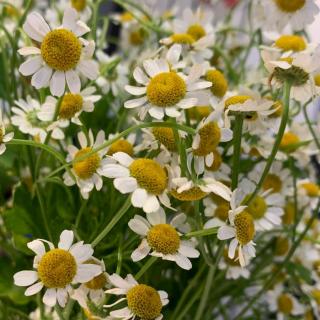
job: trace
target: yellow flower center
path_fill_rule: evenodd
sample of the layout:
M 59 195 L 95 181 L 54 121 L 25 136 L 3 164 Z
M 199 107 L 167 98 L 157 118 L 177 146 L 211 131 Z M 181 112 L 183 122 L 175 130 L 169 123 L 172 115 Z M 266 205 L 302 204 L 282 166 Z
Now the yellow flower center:
M 320 87 L 320 74 L 318 74 L 314 76 L 314 81 L 316 86 Z
M 283 224 L 288 225 L 293 223 L 295 215 L 295 208 L 293 203 L 289 202 L 288 202 L 284 208 L 284 213 L 282 217 L 282 220 Z
M 152 249 L 158 252 L 165 254 L 173 254 L 177 252 L 179 248 L 180 244 L 180 238 L 175 228 L 168 224 L 159 224 L 152 227 L 149 231 L 147 235 L 147 239 L 148 243 Z
M 156 161 L 149 159 L 141 159 L 143 158 L 133 161 L 129 168 L 131 176 L 135 178 L 140 186 L 146 190 L 150 193 L 156 195 L 160 195 L 166 189 L 167 185 L 167 176 L 166 172 Z
M 70 119 L 75 116 L 75 114 L 81 110 L 83 106 L 83 99 L 81 95 L 77 94 L 67 93 L 63 97 L 59 112 L 59 117 L 63 119 Z
M 211 85 L 210 89 L 213 95 L 218 97 L 220 98 L 224 96 L 228 88 L 228 84 L 227 81 L 224 76 L 220 71 L 216 70 L 210 70 L 206 73 L 206 77 L 205 75 L 206 80 L 211 82 L 212 83 L 212 87 Z
M 251 147 L 250 152 L 249 150 L 249 155 L 253 157 L 261 157 L 261 154 L 259 150 L 255 147 Z
M 188 109 L 187 110 L 188 116 L 189 114 L 190 119 L 199 120 L 201 120 L 206 117 L 211 113 L 212 109 L 211 107 L 207 106 L 198 106 Z
M 71 0 L 72 7 L 76 9 L 79 12 L 83 11 L 85 9 L 87 2 L 86 4 L 86 0 Z
M 283 293 L 283 294 L 280 295 L 277 300 L 278 310 L 284 314 L 288 315 L 292 312 L 293 308 L 293 302 L 291 298 L 288 294 Z
M 320 194 L 320 190 L 319 186 L 313 183 L 309 182 L 310 183 L 304 183 L 301 185 L 305 190 L 308 196 L 311 197 L 318 197 Z
M 131 13 L 127 11 L 128 12 L 124 12 L 120 17 L 121 22 L 129 22 L 133 20 L 133 17 Z
M 227 99 L 226 98 L 225 105 L 225 109 L 226 109 L 230 106 L 236 104 L 242 104 L 246 102 L 247 100 L 252 99 L 252 97 L 245 95 L 235 95 L 237 96 L 233 96 Z
M 283 256 L 288 252 L 289 248 L 289 240 L 286 238 L 282 237 L 278 237 L 276 240 L 275 247 L 275 255 L 279 256 Z
M 147 35 L 146 31 L 142 30 L 144 29 L 140 29 L 138 30 L 132 31 L 129 36 L 129 40 L 132 45 L 137 46 L 142 45 Z
M 13 6 L 8 5 L 4 5 L 4 13 L 10 17 L 12 18 L 14 17 L 18 17 L 20 15 L 18 9 Z
M 173 43 L 184 44 L 190 45 L 195 41 L 193 37 L 190 34 L 186 33 L 182 33 L 178 34 L 174 34 L 170 37 Z
M 206 34 L 206 32 L 203 27 L 199 24 L 194 24 L 190 26 L 189 27 L 187 31 L 187 35 L 188 34 L 196 41 L 205 36 Z
M 170 151 L 176 151 L 176 145 L 175 140 L 174 133 L 172 128 L 162 127 L 154 127 L 152 130 L 152 132 L 156 139 L 162 144 Z
M 77 265 L 75 260 L 72 254 L 65 250 L 61 249 L 52 249 L 43 255 L 38 265 L 38 274 L 40 279 L 46 288 L 63 288 L 67 285 L 71 283 L 77 271 Z
M 234 222 L 236 230 L 236 237 L 239 242 L 241 245 L 245 245 L 250 242 L 254 238 L 255 232 L 254 222 L 252 216 L 248 212 L 244 211 L 235 216 Z
M 96 153 L 95 153 L 83 159 L 78 161 L 73 164 L 73 168 L 77 176 L 84 180 L 90 178 L 91 178 L 98 168 L 100 164 L 101 160 L 98 154 Z M 75 160 L 86 155 L 93 150 L 92 149 L 91 147 L 87 147 L 83 149 L 82 149 L 77 152 L 75 156 Z
M 246 210 L 252 215 L 253 219 L 261 219 L 265 214 L 267 210 L 267 205 L 265 201 L 262 197 L 258 196 L 255 196 L 253 200 L 251 201 Z M 244 202 L 251 196 L 249 195 L 245 197 Z
M 200 137 L 200 141 L 199 145 L 197 149 L 193 149 L 193 154 L 197 156 L 205 156 L 213 152 L 219 143 L 221 138 L 221 131 L 217 123 L 215 122 L 211 122 L 206 124 L 198 131 L 198 133 Z
M 278 175 L 272 174 L 268 174 L 265 179 L 263 185 L 263 189 L 266 190 L 272 189 L 272 191 L 273 193 L 280 192 L 282 188 L 282 182 Z
M 275 3 L 280 10 L 286 13 L 293 13 L 299 10 L 305 6 L 306 0 L 274 0 Z
M 225 221 L 228 219 L 228 215 L 230 208 L 230 206 L 228 202 L 226 202 L 218 205 L 214 212 L 214 216 L 218 217 L 220 220 Z
M 284 51 L 293 51 L 297 52 L 298 51 L 302 51 L 306 49 L 306 44 L 304 40 L 301 36 L 295 35 L 283 35 L 276 40 L 275 43 L 276 46 Z
M 317 260 L 313 262 L 313 268 L 318 275 L 319 277 L 320 273 L 320 260 Z
M 268 116 L 270 118 L 278 118 L 282 116 L 283 110 L 283 105 L 281 101 L 280 100 L 276 100 L 278 101 L 275 101 L 273 105 L 271 107 L 272 110 L 277 110 Z
M 196 186 L 194 187 L 193 187 L 188 190 L 178 193 L 177 190 L 171 190 L 170 193 L 173 197 L 181 201 L 196 201 L 201 199 L 205 197 L 207 194 L 198 187 Z
M 297 144 L 300 142 L 300 138 L 295 134 L 289 131 L 284 134 L 280 144 L 280 150 L 281 150 L 288 153 L 294 152 L 298 148 Z
M 141 319 L 146 320 L 152 320 L 158 317 L 161 313 L 162 308 L 162 304 L 160 296 L 158 292 L 153 288 L 149 286 L 142 284 L 138 284 L 129 290 L 126 295 L 129 309 L 137 316 Z
M 238 251 L 237 249 L 235 255 L 234 259 L 229 258 L 228 254 L 228 250 L 225 249 L 223 255 L 224 259 L 226 263 L 227 264 L 232 267 L 240 267 L 240 262 L 238 258 L 237 260 L 238 256 Z
M 134 152 L 133 147 L 131 143 L 124 139 L 119 139 L 121 140 L 118 140 L 112 144 L 111 145 L 107 153 L 107 154 L 111 156 L 116 153 L 119 152 L 123 152 L 131 156 L 132 156 Z
M 319 306 L 320 304 L 320 290 L 316 289 L 312 290 L 311 294 L 314 299 Z
M 107 279 L 105 273 L 101 273 L 101 274 L 93 278 L 93 279 L 86 283 L 85 284 L 86 287 L 93 290 L 103 289 L 105 286 L 107 282 Z
M 151 79 L 147 87 L 147 96 L 150 102 L 154 105 L 161 107 L 168 107 L 173 106 L 177 103 L 182 99 L 183 99 L 186 93 L 186 84 L 184 80 L 180 76 L 174 72 L 165 72 L 158 74 Z
M 213 150 L 214 158 L 212 165 L 209 167 L 206 166 L 207 170 L 211 171 L 215 171 L 219 170 L 220 166 L 221 168 L 222 161 L 222 157 L 220 153 L 216 150 Z
M 41 45 L 41 54 L 43 59 L 49 67 L 56 70 L 63 71 L 67 71 L 73 69 L 79 62 L 82 50 L 82 46 L 81 43 L 74 33 L 66 29 L 57 29 L 49 32 L 45 37 Z
M 0 128 L 0 145 L 3 141 L 4 134 L 2 128 Z

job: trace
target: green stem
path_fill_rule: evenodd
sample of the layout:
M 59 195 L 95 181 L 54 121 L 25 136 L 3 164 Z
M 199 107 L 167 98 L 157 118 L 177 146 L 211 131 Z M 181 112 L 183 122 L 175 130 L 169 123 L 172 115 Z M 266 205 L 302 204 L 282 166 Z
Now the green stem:
M 194 237 L 200 237 L 207 236 L 215 234 L 217 234 L 219 228 L 215 227 L 211 228 L 200 230 L 190 232 L 185 234 L 183 237 L 189 238 Z
M 64 319 L 67 320 L 70 318 L 70 315 L 72 311 L 73 307 L 75 303 L 75 300 L 71 299 L 70 299 L 67 304 L 64 311 Z
M 318 138 L 316 133 L 313 128 L 306 109 L 309 102 L 307 102 L 302 108 L 304 116 L 308 126 L 310 132 L 318 149 L 320 150 L 320 142 Z
M 280 145 L 282 139 L 288 122 L 289 114 L 290 96 L 291 84 L 289 83 L 285 83 L 284 88 L 285 86 L 284 93 L 284 106 L 283 113 L 277 136 L 270 155 L 267 160 L 266 165 L 263 172 L 261 177 L 254 191 L 250 196 L 246 202 L 245 204 L 248 205 L 254 198 L 258 193 L 262 186 L 264 181 L 267 176 L 269 172 L 276 155 L 279 149 Z
M 54 308 L 60 319 L 61 320 L 66 320 L 64 317 L 63 313 L 60 306 L 59 305 L 55 305 L 55 308 Z
M 294 206 L 294 223 L 292 235 L 292 240 L 294 241 L 296 234 L 296 229 L 299 221 L 298 216 L 298 205 L 297 186 L 297 182 L 296 175 L 294 171 L 294 158 L 292 157 L 289 158 L 290 168 L 293 180 Z
M 112 229 L 123 216 L 131 206 L 131 197 L 128 197 L 124 204 L 123 205 L 113 218 L 106 226 L 101 232 L 93 241 L 91 244 L 93 248 L 94 247 L 101 242 L 100 241 L 112 230 Z
M 78 229 L 79 224 L 84 211 L 85 211 L 88 201 L 88 198 L 87 200 L 83 200 L 83 202 L 78 213 L 75 224 L 75 229 Z
M 45 209 L 43 199 L 41 193 L 39 189 L 39 187 L 37 184 L 36 188 L 36 192 L 40 207 L 40 209 L 42 217 L 47 234 L 50 241 L 53 242 L 53 240 L 51 232 L 49 226 Z
M 158 258 L 157 257 L 151 256 L 149 259 L 140 270 L 135 276 L 135 279 L 138 281 L 145 272 L 156 262 Z

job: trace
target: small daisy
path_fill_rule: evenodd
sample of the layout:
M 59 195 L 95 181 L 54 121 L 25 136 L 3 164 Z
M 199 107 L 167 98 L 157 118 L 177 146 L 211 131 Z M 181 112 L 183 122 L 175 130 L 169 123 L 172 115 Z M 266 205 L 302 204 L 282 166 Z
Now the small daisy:
M 190 258 L 195 258 L 199 257 L 199 251 L 194 248 L 194 243 L 191 241 L 181 239 L 181 233 L 177 231 L 185 224 L 186 218 L 185 214 L 180 214 L 173 218 L 169 225 L 166 221 L 166 216 L 164 211 L 161 207 L 157 212 L 147 214 L 147 219 L 137 215 L 129 221 L 128 225 L 133 231 L 144 238 L 137 249 L 133 251 L 131 257 L 134 262 L 142 260 L 149 254 L 153 256 L 161 257 L 164 260 L 175 261 L 177 265 L 184 269 L 189 270 L 193 267 L 189 259 Z
M 105 169 L 109 159 L 103 158 L 107 151 L 104 149 L 92 154 L 81 160 L 77 161 L 77 158 L 83 157 L 94 149 L 100 146 L 105 142 L 105 135 L 103 131 L 99 131 L 95 141 L 91 130 L 89 130 L 89 142 L 83 132 L 78 132 L 78 140 L 82 149 L 79 149 L 72 145 L 68 146 L 68 152 L 67 161 L 69 162 L 74 161 L 71 170 L 76 180 L 66 171 L 63 176 L 64 182 L 67 186 L 71 186 L 77 184 L 80 189 L 81 194 L 86 200 L 89 196 L 89 193 L 93 190 L 94 186 L 99 192 L 103 185 L 103 181 L 101 177 Z
M 124 152 L 117 152 L 110 158 L 113 162 L 106 165 L 103 170 L 103 175 L 110 178 L 115 178 L 113 183 L 116 189 L 119 190 L 122 194 L 132 193 L 131 203 L 135 207 L 142 208 L 147 213 L 158 211 L 161 203 L 167 207 L 170 207 L 170 201 L 167 194 L 168 177 L 166 171 L 159 163 L 152 159 L 142 158 L 134 159 Z
M 229 245 L 228 254 L 229 259 L 235 259 L 236 251 L 238 247 L 238 256 L 241 267 L 245 267 L 248 264 L 251 257 L 255 257 L 255 249 L 253 240 L 255 233 L 255 226 L 254 221 L 250 213 L 246 212 L 246 206 L 242 206 L 236 207 L 236 200 L 238 191 L 237 189 L 233 192 L 230 203 L 231 210 L 229 211 L 228 218 L 230 225 L 225 225 L 220 227 L 218 231 L 218 240 L 227 240 L 232 239 Z
M 6 130 L 4 120 L 3 122 L 2 111 L 0 108 L 0 155 L 1 155 L 6 151 L 6 147 L 5 143 L 6 143 L 13 139 L 14 134 L 13 132 L 6 134 Z
M 190 92 L 207 88 L 213 85 L 208 81 L 199 81 L 203 71 L 201 65 L 197 64 L 192 67 L 188 76 L 176 71 L 176 69 L 181 67 L 180 59 L 181 49 L 181 45 L 174 45 L 168 51 L 165 59 L 151 59 L 145 60 L 143 64 L 145 72 L 139 67 L 136 67 L 132 75 L 138 83 L 143 85 L 139 87 L 133 86 L 126 86 L 125 89 L 131 94 L 139 96 L 143 95 L 142 97 L 125 102 L 125 107 L 130 109 L 140 107 L 140 118 L 144 119 L 147 112 L 155 119 L 162 120 L 165 115 L 176 118 L 181 115 L 180 109 L 187 109 L 195 106 L 197 102 L 197 98 L 190 96 Z
M 72 93 L 80 93 L 81 84 L 79 74 L 91 80 L 95 80 L 98 75 L 98 66 L 96 62 L 92 60 L 95 47 L 94 41 L 88 41 L 80 37 L 90 31 L 87 25 L 77 19 L 78 14 L 76 10 L 72 8 L 67 8 L 64 13 L 62 26 L 52 30 L 40 14 L 36 12 L 30 13 L 27 17 L 23 28 L 30 38 L 39 43 L 40 48 L 35 46 L 22 48 L 18 51 L 22 56 L 37 55 L 29 59 L 20 66 L 19 71 L 25 76 L 32 76 L 31 83 L 36 89 L 44 88 L 50 86 L 51 95 L 60 96 L 64 95 L 66 82 L 69 89 Z
M 303 179 L 297 182 L 298 192 L 299 205 L 304 206 L 304 205 L 308 205 L 313 209 L 315 209 L 318 203 L 320 195 L 320 186 L 312 181 L 308 179 Z
M 86 263 L 85 261 L 91 259 L 93 252 L 91 245 L 87 244 L 83 244 L 83 240 L 73 245 L 74 235 L 72 231 L 65 230 L 61 233 L 59 243 L 57 248 L 49 241 L 38 239 L 28 243 L 28 247 L 36 254 L 33 265 L 36 270 L 30 271 L 20 271 L 14 275 L 14 283 L 19 286 L 29 286 L 25 293 L 26 297 L 38 293 L 44 287 L 47 289 L 43 297 L 43 303 L 52 307 L 58 303 L 61 307 L 65 306 L 69 295 L 72 290 L 71 284 L 84 283 L 89 281 L 102 272 L 101 266 Z M 46 252 L 44 243 L 48 245 L 50 250 Z
M 136 141 L 136 137 L 137 138 L 135 133 L 131 133 L 125 138 L 127 139 L 119 139 L 106 148 L 107 152 L 107 155 L 111 156 L 116 153 L 118 152 L 122 152 L 126 153 L 130 156 L 133 156 L 136 152 L 137 151 L 135 146 L 134 145 Z M 109 134 L 107 140 L 111 140 L 115 138 L 120 133 L 117 133 L 113 134 Z
M 162 308 L 169 303 L 168 294 L 164 291 L 158 291 L 147 285 L 138 283 L 130 274 L 124 279 L 117 274 L 113 274 L 109 277 L 109 281 L 116 287 L 113 289 L 107 290 L 106 293 L 118 295 L 125 295 L 125 298 L 121 298 L 115 303 L 109 306 L 104 307 L 111 307 L 123 301 L 127 301 L 127 306 L 121 309 L 109 312 L 112 319 L 124 319 L 128 320 L 133 319 L 141 319 L 160 320 L 164 317 L 161 313 Z

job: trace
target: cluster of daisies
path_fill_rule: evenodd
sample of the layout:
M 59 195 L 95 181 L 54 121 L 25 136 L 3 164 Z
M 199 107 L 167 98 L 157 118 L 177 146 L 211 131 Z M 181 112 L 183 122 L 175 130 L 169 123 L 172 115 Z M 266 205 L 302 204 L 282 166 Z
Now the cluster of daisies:
M 0 42 L 13 41 L 9 33 L 16 32 L 19 49 L 11 54 L 20 62 L 12 72 L 16 91 L 6 99 L 0 95 L 0 157 L 5 157 L 11 144 L 23 144 L 44 149 L 38 156 L 35 174 L 28 174 L 35 185 L 28 191 L 40 198 L 38 190 L 53 181 L 67 190 L 66 194 L 83 203 L 79 214 L 60 235 L 57 246 L 43 237 L 24 244 L 35 254 L 32 270 L 14 273 L 14 285 L 27 287 L 24 293 L 28 297 L 43 292 L 41 305 L 30 314 L 31 318 L 75 319 L 82 313 L 87 319 L 137 319 L 146 320 L 175 319 L 236 319 L 240 315 L 255 319 L 263 313 L 269 319 L 318 319 L 320 315 L 320 230 L 317 216 L 320 194 L 319 176 L 320 128 L 319 115 L 310 113 L 320 94 L 320 44 L 311 42 L 305 29 L 320 13 L 316 0 L 249 0 L 229 2 L 208 1 L 195 10 L 178 3 L 167 11 L 161 11 L 156 1 L 118 0 L 125 11 L 99 19 L 99 1 L 58 0 L 49 8 L 41 1 L 23 16 L 19 11 L 26 1 L 16 0 L 0 6 L 3 19 Z M 116 199 L 127 199 L 123 208 L 108 219 L 100 222 L 106 227 L 94 241 L 91 234 L 81 238 L 87 226 L 81 224 L 81 215 L 89 215 L 84 205 L 95 202 L 95 212 L 112 210 Z M 156 264 L 162 267 L 161 273 L 144 278 L 148 284 L 138 283 Z M 60 161 L 41 164 L 42 153 L 48 151 Z M 116 41 L 108 34 L 109 23 L 121 29 Z M 120 235 L 126 243 L 124 252 L 113 243 Z M 233 21 L 239 12 L 246 13 L 246 23 Z M 166 291 L 156 289 L 148 282 L 165 284 Z M 108 256 L 116 256 L 116 265 L 108 265 Z M 112 54 L 106 53 L 114 42 L 118 49 Z M 226 19 L 215 14 L 226 9 Z M 10 228 L 0 219 L 0 227 Z M 125 224 L 125 228 L 117 228 L 118 223 Z

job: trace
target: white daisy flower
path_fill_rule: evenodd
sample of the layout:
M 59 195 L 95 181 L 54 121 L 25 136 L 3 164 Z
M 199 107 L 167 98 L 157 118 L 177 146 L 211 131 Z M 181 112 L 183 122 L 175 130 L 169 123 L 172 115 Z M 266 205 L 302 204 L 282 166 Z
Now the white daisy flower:
M 32 76 L 31 83 L 36 89 L 44 88 L 50 86 L 51 95 L 60 96 L 64 95 L 66 82 L 69 89 L 72 93 L 79 93 L 81 87 L 80 74 L 91 80 L 95 80 L 98 75 L 98 64 L 92 58 L 95 47 L 94 41 L 88 41 L 80 37 L 90 31 L 87 25 L 77 19 L 78 14 L 76 10 L 72 8 L 68 8 L 64 13 L 62 26 L 52 30 L 40 14 L 36 12 L 30 13 L 27 17 L 23 28 L 30 38 L 40 44 L 40 48 L 35 46 L 22 48 L 18 51 L 22 56 L 35 55 L 20 66 L 19 71 L 25 76 Z
M 36 254 L 33 265 L 36 270 L 28 271 L 20 271 L 14 275 L 14 283 L 19 286 L 28 286 L 25 295 L 28 296 L 36 294 L 44 287 L 47 289 L 43 297 L 43 303 L 51 307 L 58 303 L 62 307 L 64 307 L 72 290 L 71 284 L 85 283 L 101 273 L 101 266 L 85 263 L 92 257 L 93 251 L 91 245 L 78 242 L 73 245 L 74 235 L 72 231 L 64 230 L 61 234 L 57 249 L 50 241 L 38 239 L 28 243 L 28 247 Z M 48 244 L 50 250 L 46 252 L 45 244 Z
M 2 111 L 0 107 L 0 155 L 2 155 L 6 150 L 6 143 L 13 139 L 14 134 L 13 132 L 6 134 L 6 129 L 4 121 L 3 122 Z
M 138 136 L 134 133 L 130 133 L 126 138 L 127 139 L 119 139 L 106 148 L 107 152 L 107 155 L 111 156 L 114 154 L 118 152 L 122 152 L 126 153 L 130 156 L 132 156 L 137 152 L 137 148 L 134 145 Z M 112 134 L 109 134 L 107 140 L 110 140 L 115 138 L 120 133 L 116 133 Z
M 229 245 L 228 256 L 231 260 L 235 258 L 236 251 L 238 248 L 238 256 L 241 267 L 245 267 L 249 262 L 250 258 L 255 257 L 255 249 L 253 240 L 255 233 L 255 226 L 254 221 L 250 213 L 246 212 L 246 206 L 236 206 L 236 200 L 238 191 L 237 189 L 233 192 L 230 203 L 231 210 L 229 211 L 228 218 L 230 225 L 225 225 L 220 227 L 218 231 L 218 239 L 223 240 L 227 240 L 232 239 Z
M 83 132 L 78 132 L 78 140 L 80 144 L 80 149 L 72 145 L 68 145 L 68 152 L 67 161 L 69 162 L 74 161 L 71 170 L 76 180 L 66 171 L 63 176 L 64 182 L 67 186 L 71 186 L 77 184 L 80 189 L 81 194 L 86 200 L 89 196 L 89 194 L 95 187 L 99 192 L 103 185 L 103 181 L 101 177 L 105 170 L 108 160 L 109 159 L 103 158 L 106 153 L 106 148 L 92 154 L 81 160 L 76 161 L 77 159 L 86 155 L 94 149 L 97 148 L 103 144 L 105 140 L 105 135 L 103 131 L 99 131 L 95 141 L 92 132 L 93 131 L 89 130 L 89 142 Z
M 303 206 L 308 205 L 314 210 L 317 206 L 319 200 L 320 194 L 320 186 L 311 180 L 309 179 L 302 179 L 297 182 L 298 193 L 298 197 L 299 205 Z
M 127 306 L 121 309 L 109 312 L 112 319 L 120 319 L 127 320 L 140 318 L 139 319 L 161 320 L 164 317 L 161 313 L 162 308 L 169 303 L 168 294 L 164 291 L 158 291 L 147 285 L 138 283 L 130 274 L 124 279 L 117 274 L 113 274 L 109 277 L 109 281 L 116 287 L 106 291 L 106 293 L 118 295 L 125 295 L 125 298 L 121 298 L 113 304 L 105 307 L 111 307 L 124 301 L 127 301 Z
M 142 158 L 134 159 L 124 152 L 117 152 L 110 158 L 113 162 L 106 165 L 103 170 L 103 175 L 110 178 L 114 178 L 113 186 L 123 194 L 132 193 L 131 203 L 135 207 L 142 208 L 147 213 L 158 211 L 161 203 L 167 207 L 170 207 L 170 201 L 167 195 L 168 176 L 165 170 L 159 163 L 152 159 Z
M 134 262 L 142 260 L 149 254 L 153 256 L 160 257 L 164 260 L 175 261 L 177 265 L 184 269 L 189 270 L 193 267 L 189 259 L 190 258 L 196 258 L 200 255 L 199 251 L 194 248 L 194 243 L 191 241 L 181 239 L 180 226 L 183 227 L 186 222 L 186 216 L 182 213 L 174 217 L 170 223 L 167 223 L 164 210 L 161 208 L 156 212 L 147 214 L 147 219 L 143 218 L 142 216 L 136 215 L 128 223 L 129 227 L 136 233 L 143 237 L 143 239 L 138 248 L 132 252 L 131 257 Z
M 124 102 L 124 106 L 130 109 L 140 107 L 140 118 L 144 119 L 147 112 L 155 119 L 162 120 L 165 115 L 176 118 L 181 115 L 180 109 L 187 109 L 195 106 L 197 102 L 197 98 L 190 96 L 190 92 L 207 88 L 213 85 L 208 81 L 199 81 L 203 71 L 201 65 L 193 65 L 188 76 L 176 71 L 180 66 L 181 45 L 174 45 L 168 51 L 165 59 L 152 59 L 145 60 L 143 64 L 145 72 L 139 67 L 136 67 L 133 73 L 135 80 L 143 86 L 138 87 L 134 86 L 126 86 L 125 89 L 131 94 L 139 96 L 143 95 L 142 97 Z

